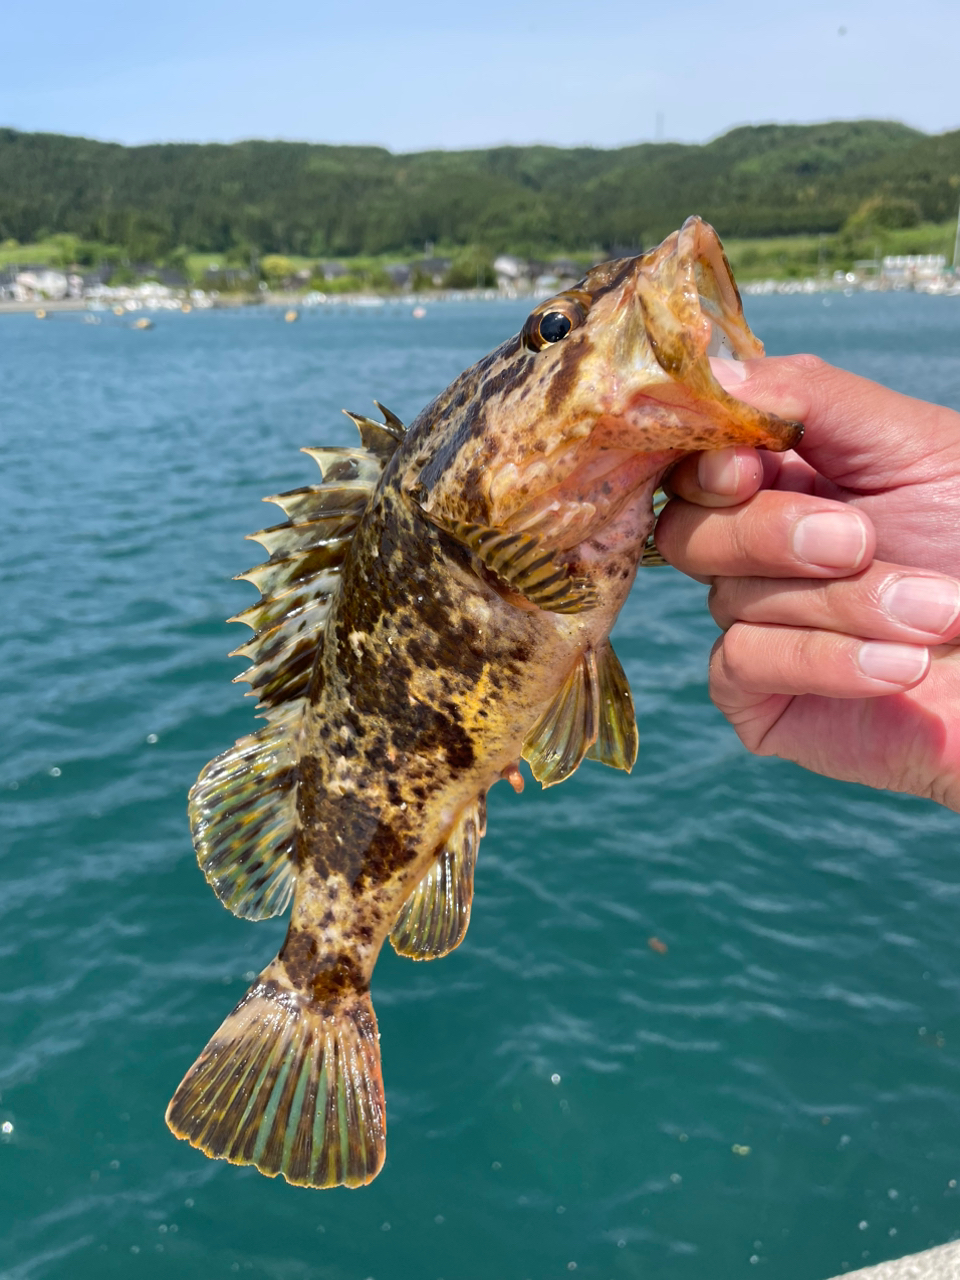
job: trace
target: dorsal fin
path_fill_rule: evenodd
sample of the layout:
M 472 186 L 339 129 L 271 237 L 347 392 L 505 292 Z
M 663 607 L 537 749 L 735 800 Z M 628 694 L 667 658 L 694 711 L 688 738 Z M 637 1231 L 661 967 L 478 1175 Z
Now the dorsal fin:
M 364 415 L 358 415 L 346 409 L 342 410 L 355 424 L 359 430 L 363 446 L 385 463 L 389 460 L 404 437 L 405 429 L 402 423 L 393 413 L 374 401 L 383 414 L 385 421 L 382 425 Z
M 479 796 L 463 809 L 434 861 L 400 911 L 390 936 L 392 945 L 398 954 L 417 960 L 428 960 L 444 956 L 457 947 L 465 935 L 471 914 L 475 865 L 479 843 L 485 832 L 486 805 L 484 796 Z
M 238 576 L 258 587 L 262 599 L 230 619 L 251 625 L 256 635 L 233 652 L 248 657 L 253 664 L 236 679 L 249 682 L 266 711 L 305 695 L 332 595 L 336 591 L 343 559 L 386 464 L 403 437 L 403 427 L 395 415 L 383 409 L 385 425 L 350 414 L 359 428 L 364 448 L 308 448 L 303 451 L 316 460 L 323 474 L 323 484 L 306 486 L 266 498 L 287 513 L 288 521 L 249 535 L 266 549 L 270 559 Z
M 257 733 L 244 738 L 206 766 L 191 791 L 188 810 L 200 866 L 222 902 L 238 915 L 259 919 L 284 910 L 295 883 L 292 860 L 297 830 L 296 794 L 299 760 L 294 734 L 318 652 L 332 596 L 337 588 L 344 554 L 362 518 L 390 454 L 363 449 L 306 449 L 319 463 L 325 480 L 321 485 L 304 487 L 266 499 L 281 507 L 290 519 L 252 535 L 270 553 L 267 562 L 239 576 L 260 588 L 261 599 L 231 619 L 249 625 L 256 634 L 233 652 L 248 657 L 253 664 L 236 679 L 248 681 L 270 723 Z M 399 441 L 393 415 L 385 415 L 388 424 L 382 431 L 396 445 Z
M 374 400 L 373 402 L 378 409 L 382 414 L 388 427 L 392 429 L 396 436 L 398 441 L 404 438 L 406 431 L 406 427 L 398 417 L 390 410 L 384 406 L 381 402 Z
M 367 484 L 372 491 L 382 473 L 383 461 L 365 448 L 304 447 L 301 451 L 315 460 L 320 467 L 325 483 L 329 484 L 356 481 Z

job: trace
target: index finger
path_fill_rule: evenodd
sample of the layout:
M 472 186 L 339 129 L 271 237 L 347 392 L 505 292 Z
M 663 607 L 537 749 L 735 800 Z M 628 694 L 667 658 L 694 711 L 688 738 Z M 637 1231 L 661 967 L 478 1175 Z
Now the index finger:
M 716 576 L 782 578 L 806 577 L 823 578 L 845 577 L 858 571 L 872 560 L 876 544 L 875 530 L 868 516 L 857 508 L 808 495 L 762 490 L 750 501 L 736 507 L 711 510 L 679 500 L 670 501 L 661 515 L 656 530 L 656 547 L 670 564 L 693 577 L 710 580 Z
M 816 473 L 793 449 L 781 454 L 741 446 L 685 455 L 665 477 L 662 487 L 667 494 L 705 507 L 725 507 L 738 505 L 752 497 L 761 488 L 774 488 L 803 493 L 815 493 L 818 479 Z
M 844 488 L 869 492 L 941 477 L 945 470 L 960 472 L 960 415 L 945 407 L 918 400 L 829 365 L 811 354 L 744 361 L 712 361 L 713 374 L 729 394 L 763 410 L 804 422 L 805 433 L 797 451 L 821 474 Z

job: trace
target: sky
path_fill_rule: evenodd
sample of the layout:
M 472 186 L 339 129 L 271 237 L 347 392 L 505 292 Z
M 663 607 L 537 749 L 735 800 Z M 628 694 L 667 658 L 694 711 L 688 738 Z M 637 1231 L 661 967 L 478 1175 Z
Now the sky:
M 960 4 L 955 0 L 804 0 L 803 4 L 741 0 L 737 5 L 697 0 L 561 0 L 424 3 L 369 0 L 333 5 L 320 0 L 164 0 L 164 4 L 130 4 L 129 0 L 47 0 L 41 5 L 4 5 L 0 126 L 73 134 L 133 144 L 160 141 L 231 141 L 252 137 L 383 145 L 396 152 L 534 142 L 609 147 L 659 138 L 701 143 L 740 124 L 862 118 L 896 119 L 932 133 L 960 126 Z

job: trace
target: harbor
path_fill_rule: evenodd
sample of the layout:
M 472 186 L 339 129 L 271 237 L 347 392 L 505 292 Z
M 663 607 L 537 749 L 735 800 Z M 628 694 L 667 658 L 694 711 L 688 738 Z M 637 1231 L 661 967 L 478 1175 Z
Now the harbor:
M 43 313 L 42 318 L 59 313 L 86 312 L 95 316 L 101 313 L 171 312 L 252 306 L 299 308 L 402 305 L 423 306 L 430 302 L 458 300 L 468 297 L 480 300 L 522 298 L 541 299 L 576 285 L 578 264 L 565 261 L 552 266 L 503 255 L 495 260 L 497 287 L 445 289 L 441 282 L 427 291 L 406 286 L 385 291 L 329 292 L 316 288 L 296 287 L 292 280 L 282 289 L 259 288 L 246 291 L 226 291 L 172 285 L 151 279 L 132 284 L 112 286 L 98 279 L 87 285 L 81 276 L 50 270 L 31 269 L 0 276 L 0 313 Z M 852 271 L 823 272 L 803 278 L 749 280 L 740 286 L 746 296 L 911 292 L 933 296 L 960 296 L 960 275 L 942 254 L 890 256 L 857 262 Z

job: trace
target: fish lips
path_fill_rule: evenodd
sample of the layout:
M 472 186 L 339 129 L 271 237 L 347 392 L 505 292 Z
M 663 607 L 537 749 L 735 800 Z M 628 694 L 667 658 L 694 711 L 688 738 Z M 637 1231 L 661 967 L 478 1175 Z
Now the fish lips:
M 802 425 L 762 411 L 732 397 L 714 378 L 708 356 L 719 355 L 742 360 L 761 357 L 765 349 L 750 329 L 743 314 L 742 301 L 719 237 L 710 225 L 694 215 L 659 246 L 636 260 L 633 295 L 620 337 L 645 357 L 646 383 L 635 388 L 623 412 L 623 419 L 643 440 L 645 448 L 675 448 L 689 451 L 743 445 L 780 452 L 796 446 L 803 433 Z M 650 379 L 651 353 L 661 376 Z

